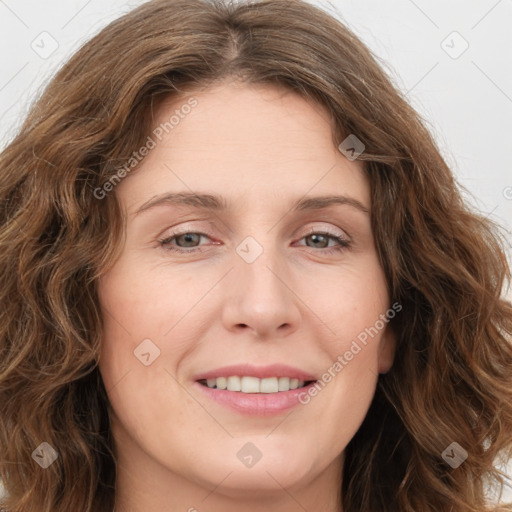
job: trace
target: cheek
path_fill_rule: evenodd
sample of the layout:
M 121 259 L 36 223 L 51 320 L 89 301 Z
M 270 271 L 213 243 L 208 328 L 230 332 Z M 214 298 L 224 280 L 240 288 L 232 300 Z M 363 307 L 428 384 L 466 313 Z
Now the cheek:
M 371 344 L 376 346 L 378 342 L 375 330 L 376 324 L 379 335 L 383 329 L 382 318 L 389 306 L 389 301 L 385 276 L 376 259 L 368 257 L 354 265 L 345 265 L 310 288 L 304 301 L 314 312 L 325 328 L 326 336 L 318 338 L 327 346 L 330 355 L 336 357 L 350 349 L 351 341 L 357 339 L 363 343 L 370 339 L 369 332 L 373 333 L 371 339 L 377 341 Z M 307 289 L 303 288 L 305 294 Z
M 374 395 L 377 381 L 377 376 L 368 368 L 363 364 L 359 364 L 354 360 L 352 365 L 348 366 L 343 370 L 344 374 L 338 376 L 335 385 L 334 396 L 329 405 L 332 407 L 331 418 L 335 419 L 325 437 L 335 440 L 339 451 L 343 451 L 356 433 L 364 420 L 366 416 Z
M 325 326 L 327 335 L 316 338 L 326 356 L 323 371 L 318 384 L 304 398 L 304 402 L 323 403 L 325 414 L 331 418 L 341 418 L 341 420 L 333 420 L 328 428 L 333 439 L 338 439 L 342 445 L 351 438 L 363 420 L 374 394 L 379 372 L 379 347 L 388 324 L 386 313 L 389 307 L 385 277 L 375 257 L 356 268 L 344 268 L 338 279 L 332 279 L 328 287 L 324 287 L 323 294 L 317 288 L 310 296 L 315 312 Z
M 200 338 L 203 323 L 194 320 L 193 329 L 190 322 L 201 315 L 201 306 L 196 303 L 205 293 L 205 281 L 194 279 L 192 274 L 175 269 L 160 267 L 150 268 L 127 258 L 119 260 L 109 273 L 103 276 L 98 284 L 98 293 L 103 319 L 103 335 L 99 366 L 107 391 L 115 390 L 111 400 L 118 408 L 130 407 L 130 400 L 136 396 L 151 397 L 162 403 L 172 403 L 169 395 L 177 384 L 170 376 L 176 374 L 180 362 L 194 345 L 195 338 Z
M 162 281 L 141 272 L 134 272 L 122 265 L 118 265 L 111 273 L 105 276 L 99 284 L 98 293 L 104 321 L 101 353 L 99 367 L 115 415 L 130 434 L 141 441 L 153 433 L 156 424 L 171 425 L 176 429 L 185 429 L 186 415 L 183 411 L 190 411 L 195 404 L 185 396 L 185 402 L 170 409 L 166 405 L 175 403 L 180 394 L 180 387 L 175 378 L 176 368 L 189 347 L 185 337 L 179 334 L 172 338 L 172 350 L 168 347 L 172 332 L 167 337 L 163 336 L 187 311 L 183 302 L 172 297 Z
M 180 266 L 148 265 L 145 261 L 119 261 L 109 274 L 103 277 L 99 287 L 101 305 L 106 311 L 106 323 L 118 323 L 113 329 L 120 327 L 129 332 L 136 338 L 154 337 L 164 339 L 179 321 L 198 305 L 202 296 L 213 286 L 218 278 L 214 275 L 205 275 L 199 280 L 194 270 L 187 270 Z
M 161 303 L 154 296 L 156 287 L 141 272 L 128 268 L 121 259 L 112 270 L 101 278 L 98 284 L 98 294 L 103 320 L 103 330 L 100 367 L 107 391 L 114 388 L 128 373 L 136 372 L 141 368 L 146 368 L 144 362 L 155 361 L 150 365 L 154 368 L 157 364 L 160 353 L 159 332 L 157 328 L 157 310 Z M 154 372 L 147 372 L 150 379 Z M 141 382 L 147 382 L 146 378 Z

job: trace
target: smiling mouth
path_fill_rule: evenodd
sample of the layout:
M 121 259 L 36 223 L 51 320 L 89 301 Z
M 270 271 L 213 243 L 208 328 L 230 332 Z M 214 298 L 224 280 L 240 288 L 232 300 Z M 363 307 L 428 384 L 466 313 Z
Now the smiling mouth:
M 254 394 L 256 393 L 267 394 L 284 392 L 305 387 L 317 381 L 314 380 L 304 381 L 295 378 L 283 377 L 276 377 L 260 378 L 249 376 L 231 376 L 227 377 L 222 377 L 205 379 L 201 379 L 197 381 L 202 385 L 211 389 L 225 390 L 229 391 Z

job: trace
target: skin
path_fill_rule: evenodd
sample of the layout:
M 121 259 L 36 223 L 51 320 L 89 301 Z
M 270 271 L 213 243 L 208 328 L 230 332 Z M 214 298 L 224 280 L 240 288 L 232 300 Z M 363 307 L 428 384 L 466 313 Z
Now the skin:
M 390 370 L 396 345 L 392 331 L 387 324 L 316 396 L 284 413 L 266 418 L 243 415 L 207 398 L 193 383 L 195 374 L 227 365 L 248 362 L 259 366 L 282 362 L 320 376 L 349 349 L 353 340 L 390 308 L 385 278 L 376 251 L 369 215 L 345 203 L 317 210 L 292 212 L 292 203 L 306 196 L 348 195 L 370 209 L 370 185 L 360 162 L 348 160 L 333 144 L 328 112 L 297 94 L 269 86 L 226 82 L 193 94 L 198 103 L 114 190 L 127 216 L 125 245 L 118 260 L 99 282 L 99 295 L 105 326 L 100 368 L 112 407 L 112 429 L 119 457 L 115 512 L 178 511 L 225 512 L 321 510 L 341 512 L 339 489 L 345 448 L 358 429 L 371 403 L 379 374 Z M 231 206 L 225 211 L 167 204 L 134 214 L 145 203 L 161 193 L 190 191 L 223 195 Z M 138 345 L 149 337 L 161 353 L 148 367 L 133 354 Z M 251 264 L 242 258 L 235 248 L 250 235 L 264 250 Z M 157 112 L 155 126 L 167 120 L 191 95 L 166 101 Z M 237 452 L 250 441 L 263 457 L 250 469 L 240 462 Z M 177 229 L 208 235 L 187 241 L 180 237 L 162 247 L 158 241 L 171 236 Z M 351 241 L 347 249 L 331 238 L 312 238 L 310 234 L 325 232 Z M 192 252 L 174 253 L 168 246 Z

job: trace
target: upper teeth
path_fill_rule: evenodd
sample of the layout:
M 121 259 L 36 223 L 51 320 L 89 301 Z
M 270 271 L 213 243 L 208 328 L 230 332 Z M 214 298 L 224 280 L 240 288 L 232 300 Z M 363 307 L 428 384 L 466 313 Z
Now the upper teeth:
M 260 379 L 255 377 L 247 376 L 231 376 L 229 377 L 222 377 L 207 379 L 206 383 L 209 388 L 214 388 L 231 391 L 240 391 L 246 393 L 275 393 L 281 391 L 286 391 L 298 388 L 304 386 L 304 381 L 295 378 L 281 377 L 273 377 Z

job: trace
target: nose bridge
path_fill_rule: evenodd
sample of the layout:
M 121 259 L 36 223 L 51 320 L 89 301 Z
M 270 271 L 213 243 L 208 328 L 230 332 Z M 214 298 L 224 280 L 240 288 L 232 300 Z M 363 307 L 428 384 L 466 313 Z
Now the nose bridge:
M 273 240 L 273 235 L 267 233 L 264 237 L 260 234 L 257 239 L 252 236 L 248 236 L 238 245 L 236 250 L 239 257 L 235 267 L 236 279 L 240 281 L 246 291 L 246 295 L 250 295 L 252 300 L 264 303 L 277 302 L 277 300 L 286 300 L 286 288 L 283 283 L 284 275 L 279 280 L 278 275 L 287 273 L 285 263 L 282 261 L 284 257 Z
M 282 329 L 292 330 L 297 327 L 298 317 L 298 311 L 294 302 L 294 296 L 287 283 L 290 279 L 290 273 L 284 255 L 274 240 L 273 232 L 268 232 L 254 236 L 249 236 L 240 242 L 236 248 L 235 264 L 231 277 L 229 304 L 225 312 L 225 320 L 229 329 L 239 326 L 249 327 L 260 336 L 275 336 L 277 329 Z

